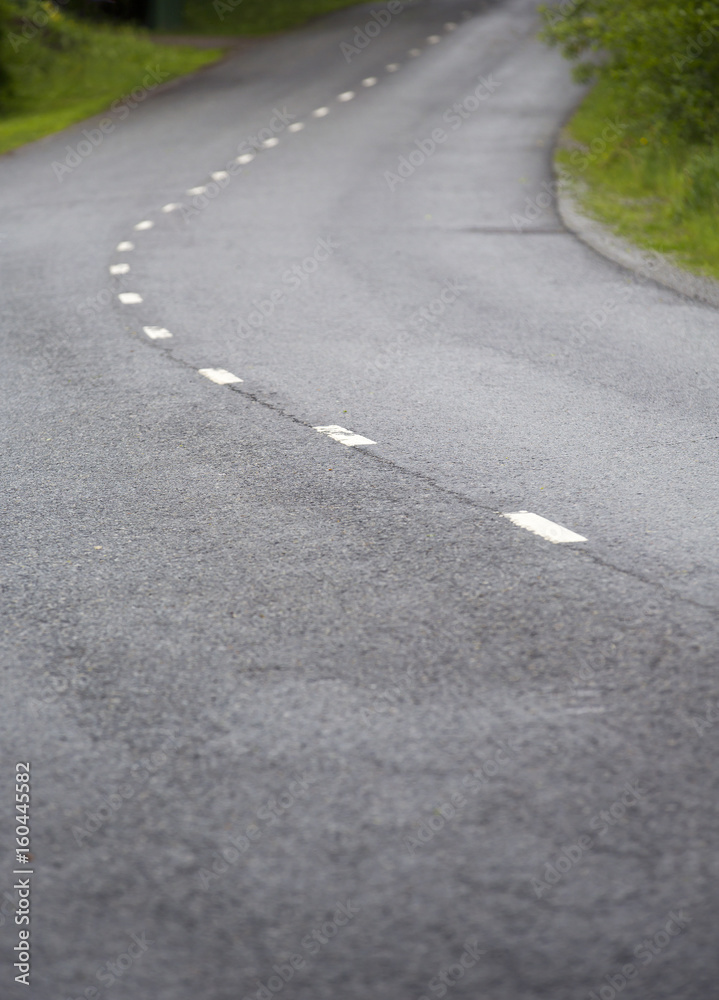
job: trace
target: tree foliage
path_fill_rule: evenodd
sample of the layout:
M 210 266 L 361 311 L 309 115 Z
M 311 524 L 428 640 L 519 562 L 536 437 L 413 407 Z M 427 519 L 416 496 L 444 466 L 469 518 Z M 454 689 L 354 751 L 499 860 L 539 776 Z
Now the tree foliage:
M 562 0 L 558 4 L 541 8 L 544 40 L 559 46 L 566 57 L 576 61 L 575 76 L 579 81 L 589 81 L 598 77 L 608 79 L 619 93 L 626 111 L 644 132 L 651 131 L 656 136 L 674 135 L 688 142 L 714 141 L 719 133 L 719 0 L 601 0 Z

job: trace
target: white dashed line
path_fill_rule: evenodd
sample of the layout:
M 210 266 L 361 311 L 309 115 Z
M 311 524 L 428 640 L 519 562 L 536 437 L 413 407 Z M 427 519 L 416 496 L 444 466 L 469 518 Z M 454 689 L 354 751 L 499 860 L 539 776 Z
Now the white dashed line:
M 249 164 L 255 157 L 255 153 L 246 153 L 241 155 L 236 158 L 235 162 L 241 165 Z
M 130 265 L 126 263 L 121 263 L 117 264 L 110 265 L 109 270 L 110 274 L 117 275 L 127 274 L 130 270 Z
M 244 381 L 232 373 L 223 369 L 206 368 L 198 370 L 198 373 L 219 385 L 224 385 L 243 382 Z
M 432 36 L 428 36 L 426 40 L 427 40 L 428 44 L 435 44 L 441 41 L 441 40 L 440 36 L 436 35 L 430 35 Z
M 421 49 L 417 48 L 414 48 L 409 50 L 408 54 L 412 57 L 417 57 L 422 54 L 421 53 Z
M 301 131 L 305 126 L 303 122 L 294 122 L 288 126 L 288 131 L 293 133 Z
M 125 252 L 134 250 L 134 243 L 127 241 L 122 241 L 117 245 L 116 250 L 119 252 Z
M 186 194 L 190 196 L 198 196 L 204 194 L 207 190 L 207 185 L 200 185 L 186 190 Z
M 169 213 L 178 209 L 182 207 L 180 203 L 169 203 L 165 205 L 161 209 L 163 213 Z
M 398 63 L 390 63 L 385 66 L 386 71 L 392 73 L 398 71 L 400 67 Z
M 279 139 L 276 137 L 270 137 L 261 143 L 262 148 L 268 149 L 273 148 L 279 144 Z
M 363 87 L 371 87 L 377 84 L 378 80 L 377 77 L 367 77 L 360 82 Z
M 355 92 L 350 90 L 351 91 L 346 91 L 338 95 L 337 100 L 341 102 L 346 102 L 352 100 L 355 96 Z
M 329 425 L 325 426 L 318 426 L 313 429 L 328 436 L 334 440 L 347 446 L 370 445 L 376 444 L 376 442 L 355 433 L 338 425 Z
M 142 297 L 138 293 L 132 292 L 123 292 L 118 295 L 120 302 L 124 304 L 138 304 L 143 301 Z
M 229 172 L 222 170 L 211 173 L 211 178 L 215 181 L 221 181 L 227 179 L 229 176 Z
M 143 220 L 134 226 L 134 230 L 138 231 L 148 230 L 154 227 L 154 222 L 150 220 Z
M 144 326 L 143 329 L 144 333 L 151 339 L 163 339 L 172 337 L 172 334 L 167 329 L 154 326 Z
M 587 542 L 586 538 L 564 527 L 533 513 L 524 511 L 502 514 L 509 519 L 516 525 L 526 529 L 554 543 Z
M 452 22 L 448 22 L 444 24 L 444 29 L 446 32 L 450 32 L 455 30 L 457 26 L 456 23 Z
M 312 112 L 312 116 L 316 118 L 321 118 L 327 116 L 330 112 L 329 107 L 324 106 L 316 109 Z

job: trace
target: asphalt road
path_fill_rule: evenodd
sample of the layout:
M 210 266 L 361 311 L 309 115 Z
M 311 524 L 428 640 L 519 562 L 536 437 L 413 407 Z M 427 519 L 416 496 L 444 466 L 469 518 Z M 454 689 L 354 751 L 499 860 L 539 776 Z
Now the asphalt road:
M 554 210 L 550 152 L 558 129 L 580 96 L 562 59 L 536 41 L 535 3 L 420 0 L 395 15 L 356 52 L 344 48 L 383 6 L 354 8 L 245 49 L 215 67 L 148 97 L 103 135 L 97 119 L 0 159 L 2 302 L 2 743 L 7 772 L 0 811 L 3 998 L 114 1000 L 420 1000 L 710 999 L 717 996 L 717 578 L 717 312 L 626 273 L 563 232 Z M 31 762 L 31 987 L 16 983 L 13 780 L 15 761 Z M 556 544 L 503 516 L 526 510 L 587 539 Z M 335 425 L 375 443 L 347 445 L 314 428 Z M 226 371 L 242 381 L 216 384 L 199 370 Z M 253 140 L 276 139 L 242 165 Z

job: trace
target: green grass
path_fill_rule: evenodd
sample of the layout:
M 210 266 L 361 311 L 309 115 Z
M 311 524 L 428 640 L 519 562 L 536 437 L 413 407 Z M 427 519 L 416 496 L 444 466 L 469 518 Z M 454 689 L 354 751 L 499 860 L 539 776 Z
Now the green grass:
M 353 5 L 358 0 L 240 0 L 185 0 L 184 13 L 184 30 L 201 34 L 244 34 L 248 35 L 265 34 L 299 26 L 312 17 Z
M 149 69 L 154 69 L 163 82 L 196 69 L 220 56 L 222 50 L 199 50 L 184 46 L 171 47 L 154 44 L 147 33 L 123 27 L 100 27 L 77 23 L 58 11 L 47 28 L 40 31 L 14 51 L 6 38 L 3 53 L 13 79 L 12 92 L 4 99 L 0 116 L 0 153 L 53 133 L 106 109 L 115 101 L 142 87 Z M 14 25 L 12 30 L 18 33 L 19 25 Z
M 652 124 L 634 120 L 626 110 L 627 102 L 608 82 L 602 81 L 588 95 L 566 128 L 557 156 L 557 166 L 571 181 L 576 197 L 587 212 L 636 244 L 670 255 L 676 264 L 697 273 L 719 278 L 719 139 L 712 145 L 689 145 L 678 139 L 660 139 L 655 136 Z M 608 119 L 626 127 L 606 132 Z

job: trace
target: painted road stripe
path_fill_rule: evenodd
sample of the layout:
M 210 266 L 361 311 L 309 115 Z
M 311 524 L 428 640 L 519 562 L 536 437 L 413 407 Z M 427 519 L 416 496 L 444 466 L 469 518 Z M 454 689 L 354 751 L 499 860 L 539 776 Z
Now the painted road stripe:
M 215 181 L 221 181 L 227 179 L 229 176 L 229 172 L 223 170 L 211 172 L 211 178 Z
M 386 71 L 391 73 L 396 72 L 400 68 L 399 64 L 395 63 L 390 63 L 385 66 Z
M 440 36 L 436 35 L 431 35 L 427 37 L 427 42 L 430 44 L 434 44 L 439 43 L 441 39 Z
M 421 49 L 417 48 L 412 48 L 414 49 L 410 49 L 408 54 L 412 57 L 417 57 L 422 54 L 421 53 Z
M 316 118 L 321 118 L 327 116 L 330 112 L 329 107 L 323 106 L 312 111 L 312 116 Z
M 346 102 L 352 100 L 355 96 L 355 92 L 350 90 L 351 91 L 346 91 L 338 95 L 337 100 L 341 102 Z
M 146 335 L 152 339 L 163 339 L 172 337 L 172 334 L 167 329 L 155 326 L 144 326 L 143 330 Z
M 255 157 L 255 153 L 246 153 L 237 157 L 235 162 L 241 165 L 249 164 Z
M 305 126 L 303 122 L 294 122 L 288 126 L 288 131 L 294 133 L 303 130 Z
M 138 293 L 132 292 L 123 292 L 118 295 L 119 300 L 124 304 L 137 304 L 143 301 L 142 297 Z
M 223 369 L 206 368 L 198 370 L 199 374 L 220 385 L 224 385 L 243 382 L 244 381 L 232 373 Z
M 554 543 L 563 543 L 586 542 L 587 538 L 531 512 L 523 511 L 502 514 L 509 519 L 516 525 L 526 529 Z
M 262 148 L 268 149 L 277 146 L 279 143 L 279 138 L 275 137 L 270 137 L 261 143 Z
M 161 209 L 163 213 L 168 213 L 176 210 L 182 207 L 180 203 L 169 203 L 165 205 Z
M 334 440 L 347 446 L 370 445 L 378 443 L 355 433 L 338 425 L 329 425 L 325 426 L 317 426 L 313 429 L 328 436 Z
M 110 274 L 117 275 L 127 274 L 130 270 L 130 265 L 126 263 L 121 263 L 117 264 L 110 265 L 109 270 Z
M 154 222 L 150 220 L 143 220 L 134 226 L 134 230 L 138 231 L 148 230 L 154 227 Z
M 362 86 L 367 87 L 371 87 L 375 85 L 378 81 L 377 77 L 367 77 L 361 81 Z
M 134 250 L 134 243 L 127 241 L 122 241 L 117 245 L 116 250 L 119 252 L 123 252 L 130 251 Z
M 452 22 L 448 22 L 444 24 L 444 30 L 448 32 L 454 31 L 457 27 L 456 23 Z
M 207 185 L 200 185 L 186 190 L 186 194 L 190 196 L 198 196 L 204 194 L 207 190 Z

